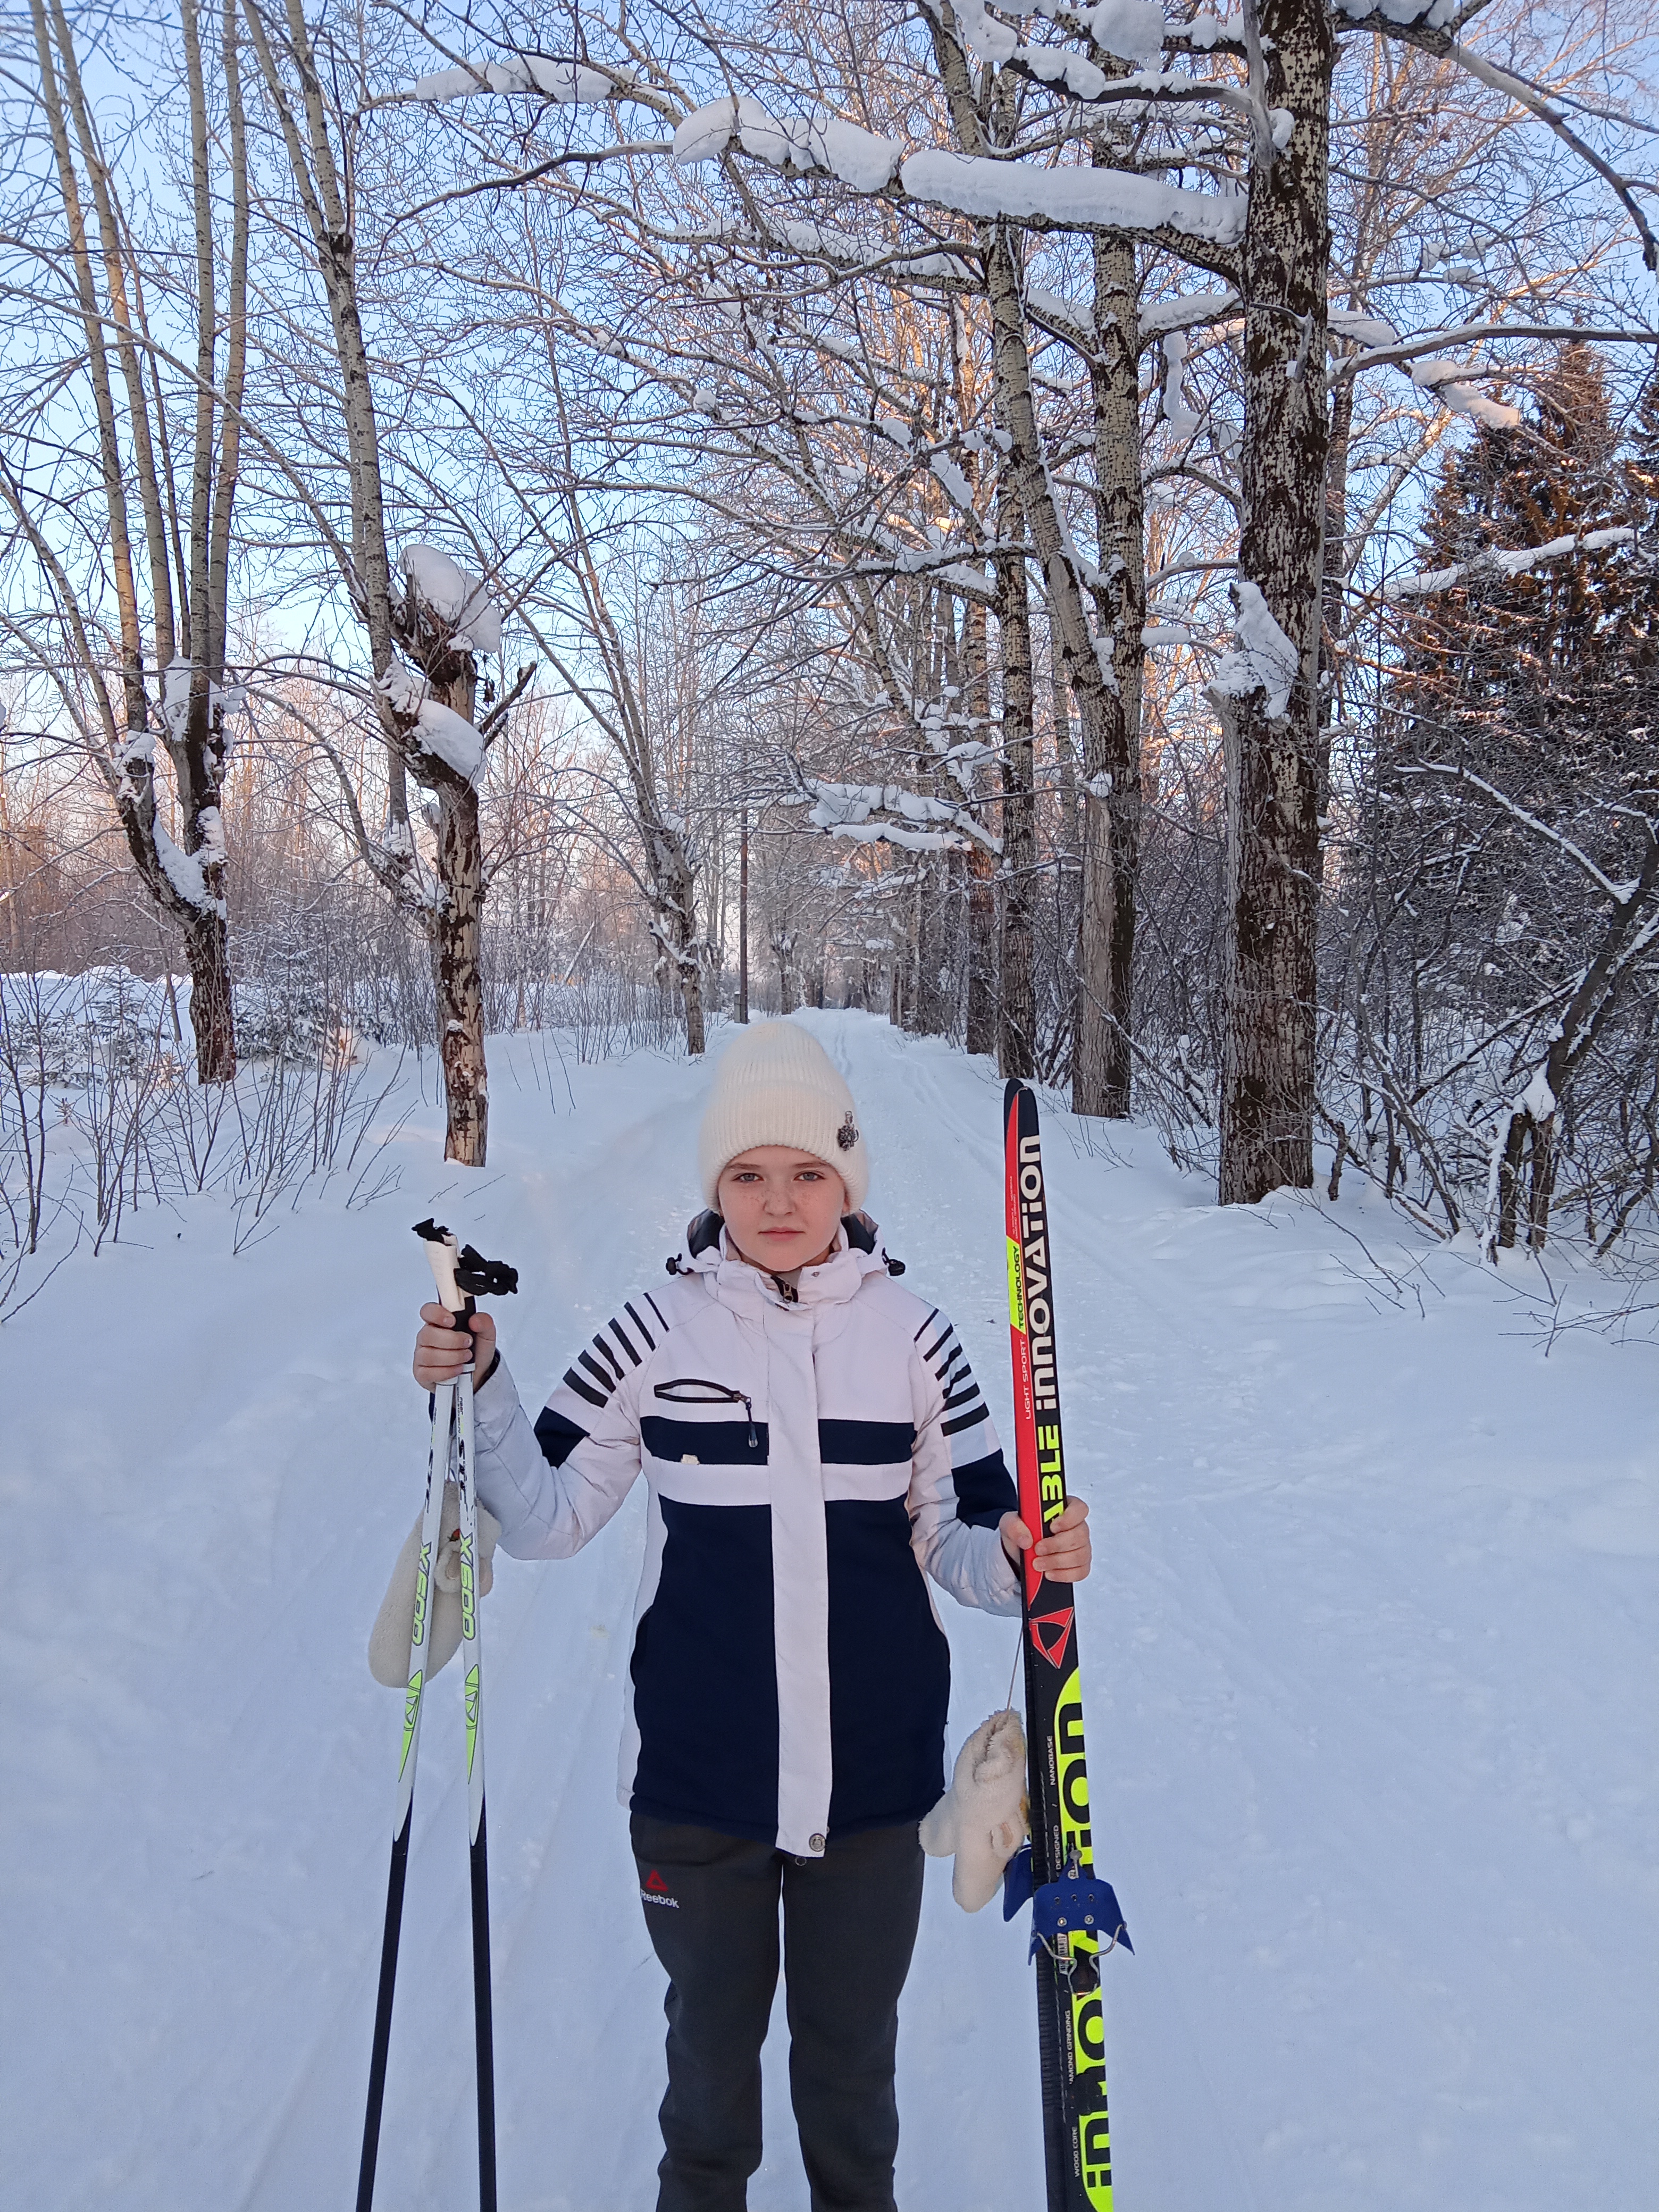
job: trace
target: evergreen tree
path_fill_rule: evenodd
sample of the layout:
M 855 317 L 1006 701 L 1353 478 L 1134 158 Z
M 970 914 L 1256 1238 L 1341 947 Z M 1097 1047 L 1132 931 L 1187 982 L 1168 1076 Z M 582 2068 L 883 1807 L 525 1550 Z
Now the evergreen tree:
M 1399 1127 L 1426 1154 L 1433 1113 L 1462 1184 L 1485 1186 L 1482 1129 L 1499 1133 L 1498 1243 L 1513 1243 L 1518 1223 L 1540 1244 L 1553 1206 L 1570 1188 L 1591 1222 L 1620 1212 L 1632 1188 L 1652 1186 L 1655 1149 L 1632 1119 L 1652 1081 L 1658 1023 L 1644 922 L 1626 913 L 1608 886 L 1637 886 L 1647 911 L 1659 805 L 1659 383 L 1648 386 L 1622 442 L 1601 361 L 1586 343 L 1565 346 L 1510 427 L 1480 426 L 1445 459 L 1418 550 L 1421 587 L 1398 605 L 1358 844 L 1346 872 L 1341 904 L 1353 951 L 1346 1028 L 1387 1105 L 1391 1182 Z M 1565 538 L 1579 542 L 1551 557 L 1526 559 Z M 1583 545 L 1598 532 L 1619 533 L 1615 542 Z
M 1400 766 L 1443 763 L 1469 768 L 1547 822 L 1578 810 L 1606 774 L 1645 775 L 1656 759 L 1646 741 L 1644 689 L 1659 613 L 1652 560 L 1642 550 L 1622 544 L 1541 561 L 1513 574 L 1489 567 L 1442 591 L 1408 601 L 1399 638 L 1399 664 L 1385 690 L 1384 732 Z M 1480 427 L 1469 443 L 1448 456 L 1425 526 L 1419 567 L 1427 572 L 1462 568 L 1486 554 L 1519 553 L 1646 520 L 1654 495 L 1641 483 L 1638 461 L 1622 467 L 1602 362 L 1587 344 L 1565 346 L 1516 428 Z M 1659 432 L 1659 399 L 1649 393 L 1648 432 Z

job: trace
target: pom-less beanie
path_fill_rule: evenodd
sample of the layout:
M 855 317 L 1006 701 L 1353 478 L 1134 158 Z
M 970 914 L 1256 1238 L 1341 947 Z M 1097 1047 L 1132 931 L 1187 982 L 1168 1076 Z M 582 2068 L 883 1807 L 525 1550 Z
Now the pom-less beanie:
M 821 1045 L 805 1028 L 785 1018 L 750 1026 L 729 1045 L 718 1065 L 699 1133 L 699 1168 L 705 1202 L 714 1207 L 719 1175 L 732 1158 L 756 1146 L 785 1146 L 810 1153 L 833 1167 L 846 1183 L 849 1211 L 863 1207 L 870 1181 L 868 1155 L 850 1090 Z

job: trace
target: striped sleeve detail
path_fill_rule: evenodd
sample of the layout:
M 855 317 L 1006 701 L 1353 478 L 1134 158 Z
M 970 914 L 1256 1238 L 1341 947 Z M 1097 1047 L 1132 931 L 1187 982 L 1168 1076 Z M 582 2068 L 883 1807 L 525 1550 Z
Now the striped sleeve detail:
M 937 1378 L 942 1382 L 954 1360 L 961 1356 L 953 1327 L 946 1321 L 942 1332 L 931 1345 L 923 1347 L 923 1356 Z
M 987 1419 L 988 1413 L 966 1352 L 948 1324 L 945 1335 L 939 1339 L 928 1362 L 942 1389 L 943 1434 L 951 1436 Z
M 597 1408 L 603 1409 L 611 1394 L 609 1385 L 603 1390 L 597 1389 L 574 1367 L 566 1371 L 563 1380 L 564 1384 L 587 1402 Z
M 619 1318 L 614 1316 L 600 1334 L 602 1339 L 608 1334 L 610 1339 L 619 1346 L 632 1366 L 636 1367 L 641 1364 L 641 1355 L 635 1346 Z
M 999 1523 L 1016 1504 L 1015 1488 L 1004 1461 L 989 1407 L 974 1379 L 969 1358 L 944 1312 L 934 1311 L 915 1338 L 912 1374 L 917 1404 L 927 1411 L 918 1430 L 909 1493 L 913 1548 L 929 1577 L 963 1602 L 1003 1614 L 1018 1612 L 1019 1583 L 1000 1540 Z
M 607 1352 L 597 1337 L 593 1341 L 593 1346 L 601 1355 L 604 1364 L 587 1349 L 578 1354 L 577 1364 L 586 1370 L 607 1399 L 621 1378 L 620 1364 L 615 1354 Z
M 562 1378 L 566 1386 L 590 1406 L 603 1410 L 626 1375 L 641 1367 L 670 1328 L 656 1300 L 642 1291 L 631 1299 L 596 1333 Z
M 967 1353 L 951 1328 L 939 1340 L 932 1364 L 942 1390 L 940 1434 L 949 1443 L 957 1518 L 970 1526 L 996 1528 L 1003 1513 L 1018 1508 L 1015 1487 L 992 1425 L 988 1407 L 972 1370 Z
M 943 1422 L 941 1433 L 952 1438 L 958 1433 L 989 1419 L 989 1409 L 981 1399 L 970 1408 Z

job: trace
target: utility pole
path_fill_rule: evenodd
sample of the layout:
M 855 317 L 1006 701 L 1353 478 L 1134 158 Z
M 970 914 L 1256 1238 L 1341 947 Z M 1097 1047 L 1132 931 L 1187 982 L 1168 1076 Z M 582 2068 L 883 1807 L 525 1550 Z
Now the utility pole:
M 749 990 L 749 913 L 750 854 L 747 798 L 748 734 L 745 729 L 741 755 L 740 769 L 741 784 L 739 878 L 739 955 L 738 1023 L 746 1025 L 750 1018 Z
M 745 802 L 740 814 L 738 1021 L 744 1025 L 749 1022 L 749 883 L 750 862 L 748 813 Z

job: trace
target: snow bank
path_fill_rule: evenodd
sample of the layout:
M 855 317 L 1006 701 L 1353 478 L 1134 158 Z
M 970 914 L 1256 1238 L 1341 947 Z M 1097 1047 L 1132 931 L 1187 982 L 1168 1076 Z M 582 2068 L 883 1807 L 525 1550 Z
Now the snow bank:
M 673 160 L 683 167 L 716 159 L 734 142 L 754 157 L 781 169 L 803 173 L 819 170 L 835 175 L 860 194 L 878 192 L 891 181 L 902 155 L 899 143 L 836 118 L 821 114 L 805 121 L 775 118 L 758 100 L 745 96 L 719 100 L 690 114 L 677 128 L 672 143 Z
M 815 800 L 806 818 L 811 826 L 857 843 L 885 842 L 915 851 L 934 851 L 958 847 L 969 837 L 996 852 L 1001 845 L 963 810 L 947 802 L 895 786 L 860 786 L 807 778 L 806 789 Z M 872 822 L 874 815 L 897 816 L 898 822 Z M 948 830 L 926 829 L 926 824 L 948 825 Z
M 1181 295 L 1175 298 L 1141 307 L 1139 328 L 1142 338 L 1188 328 L 1231 315 L 1242 306 L 1237 294 L 1228 289 Z
M 1063 47 L 1049 47 L 1021 43 L 1012 28 L 991 17 L 982 0 L 957 0 L 955 11 L 972 53 L 982 62 L 996 64 L 1017 61 L 1043 82 L 1063 85 L 1076 99 L 1095 100 L 1109 80 L 1097 64 Z M 1148 0 L 1098 0 L 1098 4 L 1066 11 L 1068 21 L 1080 24 L 1103 51 L 1124 60 L 1145 60 L 1160 54 L 1166 29 L 1162 8 Z M 1038 12 L 1058 15 L 1058 7 L 1048 6 Z
M 1104 1962 L 1104 2054 L 1120 2203 L 1156 2212 L 1650 2212 L 1658 2047 L 1651 1674 L 1659 1638 L 1659 1480 L 1651 1350 L 1571 1333 L 1546 1358 L 1527 1318 L 1535 1267 L 1426 1251 L 1368 1194 L 1219 1210 L 1138 1125 L 1078 1120 L 1049 1097 L 1043 1109 L 1069 1475 L 1092 1505 L 1097 1566 L 1077 1597 L 1095 1852 L 1125 1905 L 1137 1952 Z M 11 2022 L 0 2087 L 8 2203 L 52 2212 L 284 2211 L 352 2201 L 372 2026 L 401 1703 L 369 1680 L 362 1648 L 423 1480 L 427 1413 L 407 1367 L 426 1272 L 409 1224 L 430 1211 L 523 1275 L 500 1315 L 507 1360 L 532 1406 L 632 1285 L 655 1283 L 696 1200 L 695 1132 L 708 1068 L 649 1054 L 562 1073 L 548 1038 L 493 1039 L 489 1168 L 444 1163 L 441 1109 L 410 1091 L 392 1148 L 404 1188 L 365 1207 L 336 1188 L 239 1260 L 213 1202 L 164 1217 L 150 1244 L 76 1256 L 3 1334 L 9 1389 L 0 1502 L 15 1561 L 0 1633 L 11 1707 L 0 1741 L 0 1929 Z M 498 1563 L 483 1619 L 502 2204 L 598 2212 L 653 2202 L 663 1999 L 613 1783 L 646 1521 L 637 1494 L 576 1560 Z M 1035 2012 L 1024 1927 L 960 1912 L 933 1865 L 900 2026 L 897 2201 L 913 2212 L 1042 2203 Z M 1012 1434 L 998 1081 L 993 1066 L 864 1016 L 804 1017 L 848 1077 L 877 1164 L 871 1204 L 915 1290 L 945 1304 L 1005 1436 Z M 379 2191 L 387 2208 L 465 2207 L 477 2194 L 460 1683 L 438 1680 L 423 1732 Z M 952 1652 L 951 1749 L 1005 1698 L 1018 1626 L 940 1602 Z M 751 2212 L 805 2212 L 781 2011 L 764 2058 L 767 2157 L 748 2191 Z
M 1162 8 L 1147 0 L 1097 0 L 1097 4 L 1076 10 L 1078 19 L 1087 27 L 1092 38 L 1105 51 L 1124 60 L 1149 60 L 1161 52 L 1166 28 Z
M 1200 193 L 1121 171 L 1071 166 L 1043 169 L 1030 163 L 964 156 L 940 149 L 926 149 L 904 160 L 899 182 L 908 195 L 982 221 L 1005 216 L 1018 220 L 1041 219 L 1060 225 L 1100 226 L 1134 229 L 1170 228 L 1189 236 L 1232 245 L 1243 236 L 1245 196 L 1231 191 Z
M 1180 330 L 1173 330 L 1162 340 L 1165 367 L 1161 398 L 1162 416 L 1177 437 L 1188 437 L 1201 427 L 1203 416 L 1188 406 L 1185 395 L 1186 338 Z

